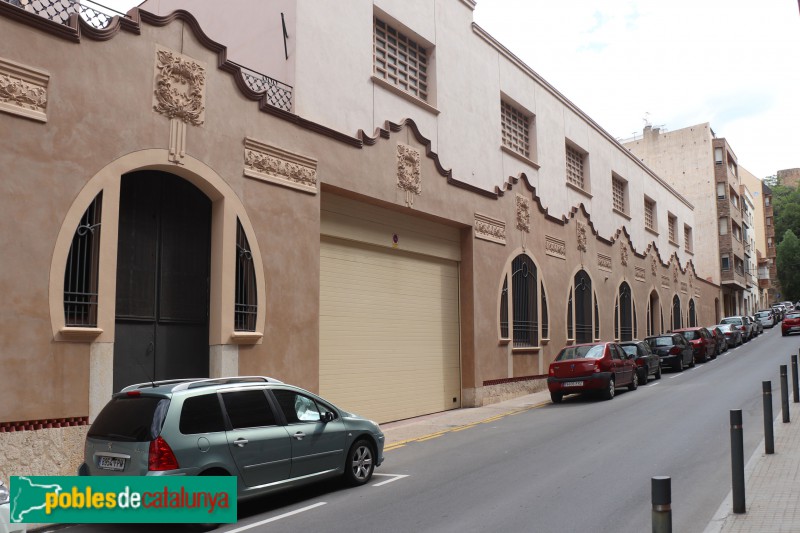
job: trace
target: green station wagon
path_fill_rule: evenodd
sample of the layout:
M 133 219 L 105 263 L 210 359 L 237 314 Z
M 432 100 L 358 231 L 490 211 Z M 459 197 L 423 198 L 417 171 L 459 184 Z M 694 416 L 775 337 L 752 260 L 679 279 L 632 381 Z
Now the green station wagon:
M 85 443 L 84 462 L 79 469 L 78 475 L 108 476 L 121 475 L 236 475 L 239 500 L 341 475 L 351 485 L 365 485 L 383 460 L 384 436 L 376 423 L 340 409 L 316 395 L 297 387 L 267 377 L 232 377 L 218 379 L 172 380 L 132 385 L 115 394 L 90 427 Z

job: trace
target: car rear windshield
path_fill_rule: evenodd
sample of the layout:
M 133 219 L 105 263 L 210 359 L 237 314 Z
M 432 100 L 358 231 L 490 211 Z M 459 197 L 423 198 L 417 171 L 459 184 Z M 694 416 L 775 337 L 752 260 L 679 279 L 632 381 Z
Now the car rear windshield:
M 771 312 L 767 311 L 759 311 L 756 315 L 760 318 L 765 318 L 770 316 L 771 314 Z
M 154 440 L 159 435 L 170 401 L 166 398 L 142 396 L 132 397 L 115 397 L 105 406 L 89 429 L 88 436 L 112 441 L 141 442 Z
M 740 318 L 725 318 L 720 322 L 723 324 L 734 324 L 738 325 L 742 324 L 742 319 Z
M 702 337 L 701 336 L 698 332 L 694 331 L 683 331 L 685 332 L 681 332 L 685 339 L 690 340 L 694 340 L 699 339 Z
M 674 343 L 673 339 L 670 335 L 665 337 L 657 337 L 648 339 L 648 343 L 651 347 L 666 346 L 672 346 Z
M 556 359 L 556 360 L 560 361 L 585 358 L 592 359 L 599 359 L 603 357 L 604 349 L 604 345 L 589 345 L 587 346 L 577 346 L 565 348 L 560 352 Z
M 787 318 L 793 319 L 800 318 L 800 312 L 791 312 L 787 314 L 786 317 Z

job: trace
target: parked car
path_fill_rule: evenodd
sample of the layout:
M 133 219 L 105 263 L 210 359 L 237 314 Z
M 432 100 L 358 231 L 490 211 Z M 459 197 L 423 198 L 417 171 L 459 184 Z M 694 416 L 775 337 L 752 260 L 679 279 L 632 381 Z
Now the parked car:
M 728 342 L 726 337 L 720 327 L 715 325 L 706 328 L 714 339 L 716 348 L 715 351 L 716 355 L 719 355 L 728 350 Z
M 639 384 L 646 384 L 650 375 L 656 379 L 660 379 L 662 374 L 660 357 L 652 351 L 648 343 L 640 340 L 634 340 L 619 343 L 620 346 L 629 356 L 634 358 L 639 372 Z
M 326 478 L 341 476 L 350 485 L 363 485 L 369 481 L 375 468 L 383 462 L 384 435 L 376 423 L 343 410 L 318 396 L 303 389 L 266 377 L 232 377 L 200 380 L 170 380 L 132 385 L 113 395 L 89 429 L 85 442 L 84 462 L 79 469 L 79 475 L 106 476 L 207 475 L 236 475 L 239 500 L 298 486 Z M 197 449 L 200 436 L 206 449 Z
M 673 333 L 679 333 L 691 344 L 693 351 L 694 362 L 707 362 L 708 360 L 716 358 L 716 342 L 709 331 L 704 327 L 692 327 L 674 330 Z
M 658 354 L 661 359 L 661 364 L 662 368 L 666 366 L 678 371 L 682 372 L 685 367 L 692 367 L 695 365 L 693 348 L 685 338 L 680 333 L 669 333 L 661 335 L 651 336 L 644 339 L 650 346 L 653 351 Z
M 747 316 L 748 320 L 750 321 L 753 326 L 754 336 L 757 336 L 763 333 L 763 326 L 758 318 L 754 315 L 752 316 Z
M 784 306 L 778 304 L 774 304 L 770 307 L 774 312 L 776 315 L 776 322 L 782 321 L 785 315 L 786 310 Z
M 763 328 L 770 328 L 774 327 L 775 323 L 775 316 L 773 310 L 769 309 L 770 310 L 765 309 L 757 311 L 756 317 L 761 324 Z
M 748 342 L 754 337 L 752 323 L 744 316 L 732 316 L 723 318 L 720 322 L 722 324 L 732 324 L 741 330 L 743 342 Z
M 561 350 L 549 367 L 547 383 L 553 403 L 560 403 L 564 395 L 582 392 L 600 392 L 603 398 L 609 400 L 613 398 L 617 387 L 627 386 L 629 390 L 634 390 L 638 387 L 639 379 L 636 362 L 616 343 L 600 342 L 567 346 Z
M 736 347 L 742 345 L 744 341 L 741 330 L 738 325 L 729 323 L 727 324 L 718 324 L 714 327 L 720 329 L 725 336 L 728 347 Z
M 10 521 L 10 500 L 8 487 L 0 479 L 0 533 L 23 532 L 27 530 L 27 524 L 21 523 L 12 524 Z
M 786 336 L 792 333 L 800 332 L 800 311 L 790 311 L 785 317 L 781 325 L 782 336 Z

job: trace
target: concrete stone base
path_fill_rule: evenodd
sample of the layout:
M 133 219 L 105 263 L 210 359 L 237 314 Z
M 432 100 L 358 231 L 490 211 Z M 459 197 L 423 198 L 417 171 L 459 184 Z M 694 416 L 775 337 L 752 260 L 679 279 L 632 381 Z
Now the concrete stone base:
M 8 483 L 11 475 L 76 475 L 77 470 L 83 460 L 84 441 L 89 427 L 84 425 L 59 428 L 0 433 L 0 478 Z
M 547 381 L 545 376 L 544 378 L 516 381 L 489 385 L 482 387 L 481 402 L 479 405 L 488 405 L 508 400 L 541 391 L 547 389 Z

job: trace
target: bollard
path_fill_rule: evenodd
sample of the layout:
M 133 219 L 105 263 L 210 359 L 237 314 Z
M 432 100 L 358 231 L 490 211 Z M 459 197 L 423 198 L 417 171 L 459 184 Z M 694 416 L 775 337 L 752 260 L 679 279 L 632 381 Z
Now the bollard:
M 731 461 L 732 471 L 732 491 L 733 513 L 740 514 L 746 513 L 745 496 L 744 463 L 743 440 L 742 410 L 730 410 Z
M 667 476 L 653 476 L 651 480 L 652 523 L 652 533 L 671 533 L 672 529 L 671 496 L 671 478 Z
M 800 403 L 800 389 L 798 383 L 798 355 L 791 355 L 792 372 L 793 392 L 793 399 L 794 403 Z
M 763 407 L 764 418 L 765 452 L 767 454 L 773 454 L 774 452 L 773 414 L 771 392 L 771 381 L 762 381 Z
M 789 405 L 788 394 L 787 371 L 787 365 L 780 365 L 781 394 L 782 410 L 784 423 L 789 423 L 790 421 Z

